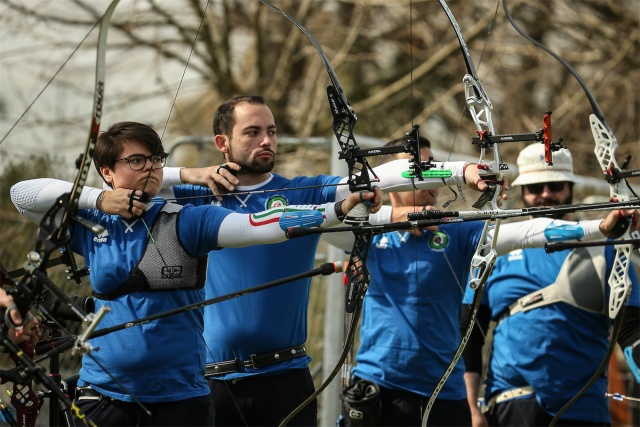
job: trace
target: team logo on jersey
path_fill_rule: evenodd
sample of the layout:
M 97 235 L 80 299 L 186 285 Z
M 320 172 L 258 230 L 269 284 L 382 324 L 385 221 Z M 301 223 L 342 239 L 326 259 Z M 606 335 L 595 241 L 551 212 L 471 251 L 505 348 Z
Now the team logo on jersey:
M 266 204 L 266 209 L 278 208 L 282 208 L 286 206 L 287 206 L 287 198 L 281 195 L 277 195 L 270 198 L 269 198 Z
M 445 232 L 439 231 L 435 231 L 432 235 L 429 240 L 429 244 L 430 248 L 434 251 L 443 251 L 448 246 L 449 240 L 449 236 Z
M 161 268 L 161 278 L 164 279 L 179 279 L 183 277 L 183 267 L 181 266 L 165 266 Z

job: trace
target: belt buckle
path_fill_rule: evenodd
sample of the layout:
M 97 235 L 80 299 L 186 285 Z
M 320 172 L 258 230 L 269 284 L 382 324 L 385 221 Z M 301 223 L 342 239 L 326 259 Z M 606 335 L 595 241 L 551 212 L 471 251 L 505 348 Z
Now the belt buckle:
M 245 368 L 249 368 L 258 369 L 255 364 L 255 357 L 257 357 L 257 355 L 256 354 L 252 354 L 250 357 L 250 360 L 244 361 L 243 364 Z
M 214 363 L 206 366 L 207 370 L 212 369 L 212 373 L 205 375 L 208 376 L 223 375 L 228 373 L 239 372 L 243 372 L 243 362 L 238 358 L 231 360 L 218 363 Z M 226 367 L 230 365 L 234 365 L 233 371 L 229 371 Z
M 91 386 L 81 386 L 76 388 L 77 401 L 99 401 L 102 399 L 102 395 L 94 390 L 93 390 Z

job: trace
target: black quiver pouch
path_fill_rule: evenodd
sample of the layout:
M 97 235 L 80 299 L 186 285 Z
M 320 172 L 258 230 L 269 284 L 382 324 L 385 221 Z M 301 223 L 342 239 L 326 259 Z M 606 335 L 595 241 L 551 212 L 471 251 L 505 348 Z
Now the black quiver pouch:
M 374 426 L 378 425 L 380 419 L 382 406 L 380 395 L 380 391 L 378 385 L 370 381 L 361 379 L 356 381 L 343 390 L 341 397 L 343 401 L 343 408 L 344 414 L 348 421 L 347 425 L 351 427 L 368 426 Z

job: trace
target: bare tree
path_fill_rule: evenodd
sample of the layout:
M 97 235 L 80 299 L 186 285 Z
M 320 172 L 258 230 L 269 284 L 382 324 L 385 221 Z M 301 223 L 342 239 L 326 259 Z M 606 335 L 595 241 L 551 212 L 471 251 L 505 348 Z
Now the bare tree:
M 123 2 L 116 11 L 110 34 L 110 69 L 116 83 L 139 69 L 156 82 L 156 93 L 133 91 L 128 87 L 107 102 L 106 112 L 126 110 L 151 97 L 163 96 L 172 109 L 168 135 L 210 134 L 211 113 L 219 102 L 237 94 L 260 93 L 272 104 L 280 133 L 302 136 L 330 134 L 330 116 L 325 93 L 328 79 L 314 47 L 294 25 L 258 2 L 230 0 L 150 1 Z M 446 17 L 436 1 L 274 0 L 275 5 L 295 16 L 321 43 L 358 115 L 357 132 L 382 138 L 396 137 L 409 130 L 412 123 L 423 125 L 422 131 L 438 145 L 459 152 L 473 153 L 469 140 L 475 130 L 464 110 L 462 79 L 465 71 L 457 40 Z M 556 60 L 518 35 L 506 20 L 499 2 L 474 2 L 452 1 L 450 5 L 463 31 L 481 79 L 494 105 L 495 127 L 503 133 L 539 130 L 544 111 L 554 110 L 554 135 L 563 136 L 578 158 L 578 172 L 597 175 L 587 118 L 591 109 L 575 80 Z M 637 83 L 640 75 L 638 53 L 639 21 L 635 1 L 524 0 L 511 2 L 515 19 L 532 35 L 569 61 L 585 78 L 620 141 L 620 153 L 630 153 L 639 147 Z M 73 0 L 42 8 L 40 3 L 6 0 L 2 22 L 22 31 L 28 31 L 41 41 L 51 37 L 48 31 L 38 32 L 39 24 L 64 29 L 90 28 L 99 18 L 105 5 L 95 1 Z M 162 70 L 183 68 L 188 64 L 181 91 L 174 104 L 176 77 L 170 84 Z M 149 111 L 147 120 L 162 129 L 169 112 Z M 76 115 L 67 120 L 49 119 L 40 113 L 38 120 L 51 126 L 82 120 Z M 40 75 L 44 80 L 50 68 L 46 58 L 39 57 Z M 53 46 L 61 49 L 77 42 L 61 38 Z M 77 87 L 77 74 L 60 84 Z M 522 144 L 504 149 L 510 156 L 522 148 Z M 82 91 L 90 91 L 90 78 Z

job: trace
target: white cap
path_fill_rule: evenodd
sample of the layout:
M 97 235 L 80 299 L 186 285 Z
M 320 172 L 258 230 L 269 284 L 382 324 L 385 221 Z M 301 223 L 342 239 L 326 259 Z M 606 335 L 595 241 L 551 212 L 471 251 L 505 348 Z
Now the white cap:
M 563 181 L 576 182 L 576 178 L 573 172 L 573 161 L 571 153 L 566 149 L 561 149 L 552 153 L 553 162 L 553 166 L 549 166 L 545 161 L 544 150 L 544 145 L 540 143 L 535 143 L 524 148 L 519 155 L 517 161 L 519 172 L 519 176 L 513 181 L 512 185 L 524 185 L 538 183 Z

